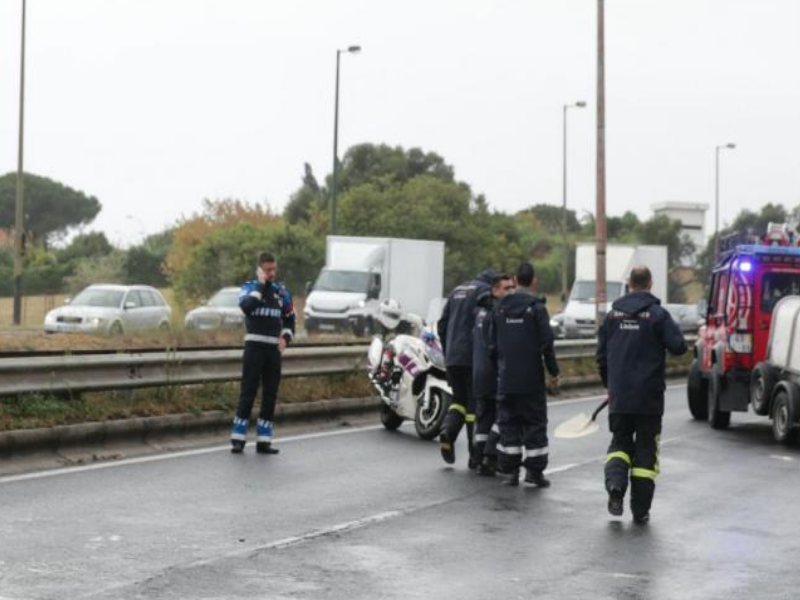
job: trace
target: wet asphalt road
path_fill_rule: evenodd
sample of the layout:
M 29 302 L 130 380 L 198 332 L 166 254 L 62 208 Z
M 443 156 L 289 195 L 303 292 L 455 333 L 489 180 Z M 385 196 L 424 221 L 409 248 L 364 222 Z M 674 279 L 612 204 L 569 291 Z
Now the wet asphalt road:
M 301 435 L 280 441 L 279 457 L 257 456 L 250 445 L 244 456 L 233 456 L 220 445 L 178 454 L 145 457 L 94 467 L 41 472 L 0 478 L 0 599 L 211 599 L 492 598 L 735 599 L 800 598 L 800 450 L 774 444 L 766 419 L 736 413 L 730 432 L 717 432 L 689 419 L 682 387 L 669 390 L 662 445 L 662 469 L 650 525 L 642 527 L 607 515 L 601 473 L 608 436 L 605 421 L 600 433 L 578 440 L 551 440 L 551 489 L 508 488 L 466 472 L 464 445 L 456 468 L 445 468 L 435 444 L 418 441 L 410 425 L 393 434 L 374 427 Z M 591 409 L 597 399 L 550 405 L 551 427 L 578 412 Z

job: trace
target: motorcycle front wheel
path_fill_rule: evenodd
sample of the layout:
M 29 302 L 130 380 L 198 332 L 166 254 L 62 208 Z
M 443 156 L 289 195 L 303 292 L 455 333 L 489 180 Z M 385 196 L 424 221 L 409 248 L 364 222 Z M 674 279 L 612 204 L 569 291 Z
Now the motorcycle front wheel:
M 439 390 L 431 390 L 430 404 L 426 410 L 423 405 L 418 405 L 415 414 L 415 426 L 418 436 L 424 440 L 433 440 L 440 433 L 443 423 L 450 401 L 449 395 Z

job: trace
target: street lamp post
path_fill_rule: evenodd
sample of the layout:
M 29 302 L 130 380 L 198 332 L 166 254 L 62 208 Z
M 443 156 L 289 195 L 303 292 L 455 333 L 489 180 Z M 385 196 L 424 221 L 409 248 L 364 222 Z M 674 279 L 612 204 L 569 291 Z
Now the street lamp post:
M 24 205 L 23 157 L 24 122 L 25 59 L 26 11 L 26 0 L 22 0 L 21 34 L 20 84 L 18 139 L 18 163 L 16 187 L 16 194 L 14 271 L 13 324 L 19 326 L 21 322 L 23 271 L 24 229 Z
M 331 192 L 330 221 L 330 235 L 336 234 L 336 201 L 338 170 L 338 131 L 339 109 L 339 93 L 340 71 L 340 57 L 342 53 L 358 53 L 362 49 L 359 45 L 350 46 L 346 49 L 337 49 L 336 54 L 336 71 L 335 94 L 334 136 L 333 149 L 333 170 Z
M 720 193 L 719 195 L 720 187 L 720 150 L 735 149 L 736 145 L 732 143 L 728 143 L 723 145 L 717 145 L 715 149 L 715 235 L 715 251 L 714 256 L 717 257 L 719 253 L 720 231 L 719 225 L 720 209 L 719 203 Z
M 570 108 L 582 108 L 586 107 L 586 101 L 579 101 L 573 104 L 567 104 L 563 106 L 563 160 L 562 203 L 562 217 L 561 222 L 563 249 L 562 272 L 562 303 L 566 300 L 568 289 L 567 275 L 568 273 L 568 263 L 569 257 L 567 235 L 567 134 L 567 113 Z

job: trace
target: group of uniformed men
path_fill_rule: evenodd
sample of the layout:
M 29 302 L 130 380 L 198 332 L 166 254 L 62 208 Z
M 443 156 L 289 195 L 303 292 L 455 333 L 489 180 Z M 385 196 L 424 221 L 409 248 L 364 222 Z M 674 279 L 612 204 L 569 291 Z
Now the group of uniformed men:
M 551 484 L 544 474 L 549 459 L 546 393 L 548 385 L 556 389 L 559 383 L 559 369 L 554 350 L 554 338 L 544 300 L 535 295 L 536 280 L 534 266 L 523 262 L 514 277 L 489 270 L 452 290 L 438 325 L 453 396 L 439 439 L 441 455 L 448 464 L 455 463 L 455 442 L 466 423 L 469 453 L 468 467 L 485 476 L 501 475 L 506 485 L 519 486 L 521 465 L 526 468 L 524 483 L 545 488 Z M 629 479 L 631 488 L 631 509 L 635 523 L 647 523 L 659 467 L 659 439 L 664 408 L 666 351 L 679 356 L 688 350 L 680 329 L 652 292 L 652 276 L 647 266 L 633 268 L 629 282 L 629 293 L 613 303 L 612 309 L 598 332 L 597 366 L 609 396 L 609 426 L 613 435 L 604 469 L 609 513 L 621 516 Z
M 554 340 L 544 299 L 535 295 L 536 279 L 533 264 L 521 263 L 514 277 L 488 270 L 451 291 L 438 326 L 453 395 L 439 439 L 442 458 L 451 465 L 455 462 L 455 442 L 466 423 L 469 453 L 468 467 L 485 476 L 501 475 L 507 485 L 518 486 L 521 466 L 526 468 L 524 483 L 544 488 L 551 485 L 544 472 L 548 464 L 546 369 L 553 387 L 559 386 L 559 369 L 554 350 Z M 630 477 L 632 514 L 636 523 L 647 523 L 659 467 L 659 439 L 664 406 L 666 352 L 683 355 L 688 347 L 679 328 L 651 291 L 652 277 L 646 266 L 632 269 L 628 294 L 616 301 L 598 333 L 597 366 L 609 394 L 609 425 L 613 436 L 604 470 L 609 512 L 616 516 L 623 514 L 623 502 Z M 260 254 L 255 279 L 243 285 L 239 303 L 246 316 L 246 337 L 240 398 L 231 433 L 231 451 L 239 455 L 245 447 L 250 416 L 259 385 L 264 393 L 257 424 L 257 451 L 262 454 L 278 454 L 272 443 L 272 423 L 281 371 L 281 354 L 294 336 L 295 317 L 290 294 L 277 280 L 277 260 L 272 254 Z

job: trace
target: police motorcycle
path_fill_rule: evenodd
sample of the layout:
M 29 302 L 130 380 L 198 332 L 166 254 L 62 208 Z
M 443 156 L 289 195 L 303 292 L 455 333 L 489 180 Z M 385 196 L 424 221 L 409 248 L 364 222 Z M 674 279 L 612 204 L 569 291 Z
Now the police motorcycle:
M 438 337 L 424 323 L 419 316 L 411 314 L 403 315 L 399 304 L 393 300 L 386 300 L 380 306 L 377 318 L 389 339 L 377 335 L 373 337 L 367 356 L 367 371 L 372 384 L 382 402 L 381 421 L 387 430 L 395 430 L 406 420 L 413 420 L 417 434 L 422 440 L 433 440 L 440 432 L 444 418 L 452 398 L 452 391 L 446 379 L 444 357 Z M 412 333 L 394 333 L 402 322 Z

